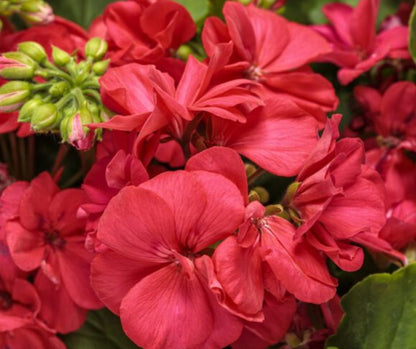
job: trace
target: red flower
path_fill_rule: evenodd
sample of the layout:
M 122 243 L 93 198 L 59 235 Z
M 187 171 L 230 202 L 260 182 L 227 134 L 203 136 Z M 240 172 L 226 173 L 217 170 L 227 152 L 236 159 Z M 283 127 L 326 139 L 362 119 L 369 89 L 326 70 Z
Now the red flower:
M 396 58 L 411 58 L 407 49 L 408 35 L 408 28 L 404 26 L 398 26 L 383 31 L 377 35 L 376 32 L 376 21 L 380 0 L 361 0 L 355 9 L 347 4 L 337 3 L 332 3 L 324 6 L 323 11 L 325 15 L 333 25 L 324 25 L 314 26 L 315 30 L 324 36 L 327 40 L 333 44 L 333 52 L 322 56 L 323 60 L 331 62 L 341 67 L 338 73 L 338 80 L 345 85 L 351 82 L 360 75 L 368 70 L 381 60 L 387 57 Z
M 163 65 L 163 58 L 169 55 L 169 50 L 178 48 L 183 43 L 189 40 L 195 35 L 196 27 L 191 17 L 185 8 L 181 5 L 174 1 L 167 0 L 155 1 L 157 2 L 137 1 L 119 1 L 107 6 L 103 16 L 103 21 L 106 26 L 106 38 L 109 43 L 110 55 L 112 64 L 121 65 L 133 62 L 147 64 L 154 64 L 159 63 Z M 171 65 L 176 62 L 170 61 Z
M 406 81 L 402 81 L 393 84 L 382 94 L 373 88 L 362 86 L 357 86 L 354 91 L 355 96 L 360 103 L 366 108 L 366 117 L 372 121 L 375 130 L 380 137 L 379 144 L 386 147 L 386 153 L 391 148 L 404 149 L 416 152 L 416 84 Z
M 129 185 L 138 185 L 149 179 L 147 172 L 141 161 L 134 157 L 131 153 L 134 140 L 134 133 L 129 134 L 122 132 L 113 131 L 105 133 L 103 140 L 97 147 L 97 160 L 92 167 L 86 176 L 83 183 L 82 188 L 86 195 L 85 203 L 82 204 L 78 210 L 78 218 L 87 217 L 87 223 L 86 230 L 88 235 L 86 241 L 87 248 L 93 250 L 100 247 L 99 243 L 96 239 L 96 232 L 99 220 L 104 210 L 107 206 L 110 200 L 123 188 Z M 110 149 L 106 149 L 109 144 Z M 111 149 L 113 145 L 116 149 Z
M 246 114 L 262 104 L 261 100 L 246 87 L 254 84 L 251 80 L 243 79 L 235 79 L 224 82 L 217 82 L 215 78 L 228 59 L 231 53 L 231 44 L 218 46 L 208 65 L 202 63 L 191 57 L 188 61 L 184 72 L 177 86 L 169 75 L 159 71 L 153 66 L 145 66 L 133 64 L 111 69 L 101 78 L 103 100 L 107 107 L 118 114 L 108 121 L 94 126 L 126 131 L 140 131 L 133 154 L 139 155 L 141 143 L 150 135 L 156 132 L 156 141 L 160 136 L 159 131 L 169 135 L 173 139 L 181 144 L 190 142 L 182 138 L 189 136 L 188 127 L 196 127 L 198 120 L 192 123 L 197 117 L 204 114 L 223 119 L 241 122 L 246 122 Z
M 38 294 L 32 284 L 25 280 L 18 277 L 19 273 L 16 268 L 8 268 L 9 262 L 7 254 L 3 255 L 2 244 L 0 243 L 0 261 L 1 265 L 0 274 L 0 347 L 5 348 L 22 348 L 27 347 L 43 349 L 62 349 L 66 346 L 55 336 L 53 331 L 48 328 L 37 319 L 40 310 L 41 304 Z
M 60 332 L 69 332 L 78 328 L 85 319 L 86 309 L 94 309 L 99 308 L 100 304 L 89 285 L 89 264 L 93 256 L 84 249 L 84 236 L 85 220 L 76 218 L 76 212 L 78 208 L 85 200 L 83 192 L 78 189 L 69 189 L 60 191 L 48 173 L 43 173 L 30 183 L 26 190 L 20 191 L 21 196 L 18 208 L 18 214 L 7 221 L 5 227 L 7 244 L 13 260 L 19 268 L 25 271 L 31 271 L 40 267 L 35 279 L 35 285 L 39 292 L 41 299 L 45 300 L 39 314 L 49 325 Z M 60 303 L 71 316 L 62 316 L 55 311 Z M 19 182 L 10 187 L 10 192 L 15 185 Z
M 335 115 L 328 122 L 324 132 L 317 146 L 308 159 L 297 178 L 297 182 L 288 192 L 285 203 L 293 220 L 300 226 L 296 234 L 297 239 L 306 234 L 306 239 L 318 250 L 322 251 L 342 269 L 350 271 L 358 269 L 362 265 L 363 253 L 361 249 L 350 242 L 355 242 L 374 250 L 386 252 L 400 259 L 404 257 L 395 252 L 387 242 L 379 238 L 379 232 L 385 223 L 385 211 L 384 188 L 379 175 L 373 170 L 364 164 L 364 151 L 362 142 L 357 138 L 345 138 L 337 142 L 340 116 Z
M 330 46 L 312 30 L 304 26 L 288 21 L 272 12 L 257 8 L 253 4 L 245 8 L 241 3 L 228 1 L 225 4 L 223 9 L 226 25 L 216 17 L 208 18 L 205 23 L 202 35 L 203 43 L 208 56 L 212 59 L 216 48 L 221 44 L 233 42 L 233 53 L 221 74 L 222 79 L 245 77 L 260 83 L 258 95 L 270 95 L 274 98 L 277 94 L 293 100 L 302 108 L 316 116 L 323 123 L 325 119 L 325 111 L 334 110 L 338 102 L 331 84 L 319 74 L 315 74 L 304 65 L 314 60 L 320 55 L 330 51 Z
M 296 175 L 307 158 L 311 148 L 315 147 L 318 140 L 318 123 L 314 117 L 307 113 L 290 100 L 279 97 L 265 99 L 265 107 L 256 109 L 246 116 L 247 122 L 241 123 L 215 118 L 206 118 L 206 133 L 204 141 L 206 146 L 217 145 L 232 148 L 264 169 L 274 174 L 282 176 L 291 176 Z
M 223 176 L 203 171 L 178 171 L 162 174 L 136 187 L 127 187 L 111 200 L 101 219 L 98 230 L 98 238 L 111 249 L 95 257 L 92 266 L 92 284 L 101 300 L 115 313 L 119 313 L 125 332 L 138 345 L 149 348 L 194 347 L 221 348 L 235 341 L 241 333 L 243 323 L 219 305 L 209 286 L 216 282 L 211 259 L 203 253 L 209 246 L 233 233 L 243 219 L 244 208 L 242 196 L 236 186 Z
M 238 233 L 225 239 L 217 248 L 213 256 L 214 265 L 218 280 L 222 284 L 222 289 L 217 289 L 221 302 L 227 309 L 249 321 L 261 322 L 264 318 L 262 310 L 265 300 L 264 289 L 273 294 L 277 301 L 284 297 L 284 292 L 279 294 L 280 284 L 298 298 L 308 302 L 320 303 L 332 298 L 336 290 L 336 282 L 329 274 L 325 263 L 325 259 L 318 253 L 305 241 L 294 241 L 296 229 L 291 223 L 277 216 L 265 216 L 265 208 L 258 202 L 247 203 L 247 180 L 245 175 L 244 166 L 238 154 L 229 149 L 214 147 L 196 155 L 189 160 L 186 169 L 191 170 L 206 170 L 224 175 L 236 184 L 245 198 L 246 206 L 245 223 L 240 226 Z M 286 323 L 286 319 L 282 319 L 282 324 Z

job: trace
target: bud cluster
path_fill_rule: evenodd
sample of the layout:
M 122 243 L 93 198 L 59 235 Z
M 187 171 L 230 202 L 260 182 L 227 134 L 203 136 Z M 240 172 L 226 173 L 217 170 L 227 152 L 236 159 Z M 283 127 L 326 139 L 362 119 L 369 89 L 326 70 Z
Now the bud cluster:
M 5 17 L 10 17 L 16 14 L 20 16 L 26 24 L 31 25 L 42 24 L 46 24 L 51 22 L 54 18 L 53 12 L 51 7 L 45 1 L 41 0 L 0 0 L 0 16 Z
M 52 61 L 50 61 L 43 47 L 35 42 L 23 42 L 19 44 L 17 52 L 10 52 L 0 55 L 0 77 L 8 80 L 12 80 L 0 87 L 0 112 L 10 112 L 19 110 L 19 122 L 29 122 L 33 131 L 40 133 L 51 132 L 60 133 L 63 141 L 69 143 L 82 150 L 88 149 L 96 138 L 100 139 L 102 130 L 98 129 L 91 131 L 86 125 L 93 123 L 98 123 L 108 119 L 108 113 L 102 104 L 99 89 L 99 77 L 104 74 L 109 64 L 109 60 L 102 60 L 107 50 L 107 44 L 103 39 L 93 38 L 86 43 L 84 50 L 86 59 L 78 63 L 74 56 L 54 46 L 52 48 Z

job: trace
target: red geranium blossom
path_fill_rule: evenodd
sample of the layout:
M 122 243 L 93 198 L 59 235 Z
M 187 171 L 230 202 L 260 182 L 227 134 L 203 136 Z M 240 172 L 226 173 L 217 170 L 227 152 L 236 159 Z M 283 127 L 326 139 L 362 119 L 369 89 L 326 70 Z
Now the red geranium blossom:
M 209 246 L 232 234 L 243 219 L 244 211 L 243 199 L 237 187 L 223 176 L 203 171 L 179 171 L 161 174 L 137 187 L 126 187 L 111 200 L 102 217 L 98 229 L 98 238 L 110 248 L 96 257 L 92 265 L 92 285 L 103 303 L 114 312 L 120 314 L 123 327 L 128 336 L 139 345 L 148 348 L 221 348 L 235 341 L 241 333 L 243 323 L 219 305 L 209 286 L 216 283 L 212 261 L 205 253 L 209 250 Z
M 352 241 L 372 249 L 389 253 L 399 259 L 403 259 L 402 255 L 396 253 L 388 243 L 379 237 L 379 233 L 385 222 L 385 214 L 386 210 L 383 184 L 379 174 L 364 164 L 364 149 L 362 141 L 357 138 L 345 138 L 336 142 L 339 135 L 338 126 L 340 119 L 340 115 L 334 115 L 328 122 L 322 137 L 306 162 L 297 178 L 297 182 L 289 190 L 285 201 L 292 219 L 300 226 L 297 230 L 296 237 L 300 239 L 305 233 L 307 239 L 316 249 L 321 251 L 334 261 L 340 268 L 350 271 L 358 269 L 362 265 L 363 259 L 363 252 L 359 247 L 351 244 Z
M 239 3 L 227 1 L 223 9 L 226 25 L 218 17 L 212 17 L 206 20 L 202 34 L 204 47 L 211 60 L 218 45 L 233 42 L 233 53 L 220 75 L 219 79 L 227 79 L 243 77 L 259 82 L 257 88 L 259 94 L 274 98 L 276 94 L 292 100 L 302 108 L 314 115 L 323 123 L 325 119 L 325 112 L 335 109 L 338 101 L 332 86 L 325 78 L 305 66 L 319 56 L 330 51 L 330 47 L 326 41 L 307 27 L 291 22 L 272 12 L 258 8 L 253 5 L 246 7 Z
M 338 80 L 345 85 L 349 83 L 368 70 L 381 60 L 387 57 L 396 58 L 410 58 L 407 46 L 409 31 L 406 26 L 396 26 L 376 34 L 376 21 L 380 0 L 361 0 L 355 9 L 347 4 L 339 3 L 331 3 L 324 6 L 323 12 L 332 25 L 322 25 L 314 26 L 314 29 L 325 37 L 333 46 L 333 51 L 321 57 L 323 60 L 331 62 L 341 67 L 338 73 Z
M 69 332 L 78 329 L 85 319 L 87 309 L 95 309 L 102 306 L 89 285 L 89 266 L 93 255 L 87 252 L 84 247 L 84 237 L 85 219 L 77 219 L 76 214 L 78 208 L 85 200 L 84 193 L 78 189 L 69 189 L 60 191 L 48 173 L 44 172 L 32 181 L 23 192 L 19 182 L 13 184 L 3 195 L 13 196 L 14 186 L 19 190 L 20 198 L 17 211 L 5 224 L 6 240 L 13 260 L 19 268 L 25 271 L 32 271 L 40 267 L 35 277 L 35 285 L 43 302 L 40 312 L 40 317 L 50 326 L 60 332 Z M 58 305 L 67 312 L 68 316 L 62 316 L 55 311 Z M 17 202 L 6 198 L 2 202 Z

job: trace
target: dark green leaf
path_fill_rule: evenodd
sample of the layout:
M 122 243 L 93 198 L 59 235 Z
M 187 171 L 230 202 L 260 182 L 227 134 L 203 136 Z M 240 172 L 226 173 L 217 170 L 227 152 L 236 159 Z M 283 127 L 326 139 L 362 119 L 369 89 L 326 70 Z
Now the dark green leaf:
M 336 334 L 327 341 L 327 348 L 334 347 L 341 349 L 416 349 L 416 264 L 412 264 L 391 274 L 375 274 L 368 277 L 356 285 L 342 298 L 341 303 L 345 314 Z
M 139 349 L 124 333 L 121 326 L 119 318 L 106 309 L 99 310 L 89 313 L 86 321 L 80 330 L 65 336 L 64 340 L 68 348 L 69 349 Z
M 412 11 L 409 22 L 410 37 L 409 38 L 409 49 L 413 59 L 416 64 L 416 4 L 415 4 Z
M 79 24 L 85 28 L 88 28 L 93 19 L 100 15 L 103 11 L 106 6 L 111 3 L 117 0 L 54 0 L 48 0 L 48 3 L 53 7 L 54 13 L 60 16 L 73 21 Z

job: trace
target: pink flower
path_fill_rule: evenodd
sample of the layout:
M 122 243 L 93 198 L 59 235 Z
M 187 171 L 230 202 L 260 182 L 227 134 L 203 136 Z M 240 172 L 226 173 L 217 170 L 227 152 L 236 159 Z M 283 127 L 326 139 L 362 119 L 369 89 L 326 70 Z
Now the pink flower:
M 169 348 L 173 347 L 190 348 L 221 348 L 235 341 L 241 333 L 243 323 L 219 305 L 209 285 L 217 283 L 211 259 L 205 254 L 211 245 L 232 234 L 243 219 L 244 209 L 242 196 L 236 186 L 223 176 L 203 171 L 176 171 L 162 174 L 136 187 L 126 187 L 110 201 L 100 221 L 97 237 L 110 248 L 96 257 L 92 265 L 92 284 L 99 297 L 109 309 L 120 315 L 124 331 L 136 344 L 148 348 Z
M 5 225 L 6 239 L 13 260 L 19 268 L 25 271 L 30 271 L 38 269 L 35 279 L 35 285 L 43 302 L 40 312 L 40 316 L 50 326 L 60 332 L 69 332 L 78 329 L 85 319 L 87 309 L 97 309 L 101 305 L 89 285 L 89 265 L 93 256 L 84 249 L 84 236 L 85 220 L 76 218 L 76 212 L 78 208 L 85 200 L 83 192 L 78 189 L 69 189 L 60 191 L 48 173 L 42 173 L 30 183 L 23 192 L 19 186 L 20 200 L 16 214 L 11 215 Z M 56 313 L 56 308 L 58 304 L 70 315 L 66 316 Z M 21 181 L 10 186 L 7 194 L 11 197 L 14 186 L 18 186 Z
M 390 29 L 386 29 L 377 35 L 376 30 L 376 21 L 380 0 L 361 0 L 355 9 L 347 4 L 339 3 L 332 3 L 324 6 L 323 11 L 325 15 L 332 24 L 315 26 L 313 28 L 327 39 L 333 46 L 333 52 L 327 54 L 322 56 L 322 60 L 331 62 L 341 67 L 338 73 L 338 80 L 344 85 L 348 84 L 360 75 L 368 70 L 381 60 L 387 57 L 394 58 L 411 58 L 407 48 L 408 35 L 409 35 L 407 26 L 396 26 Z

